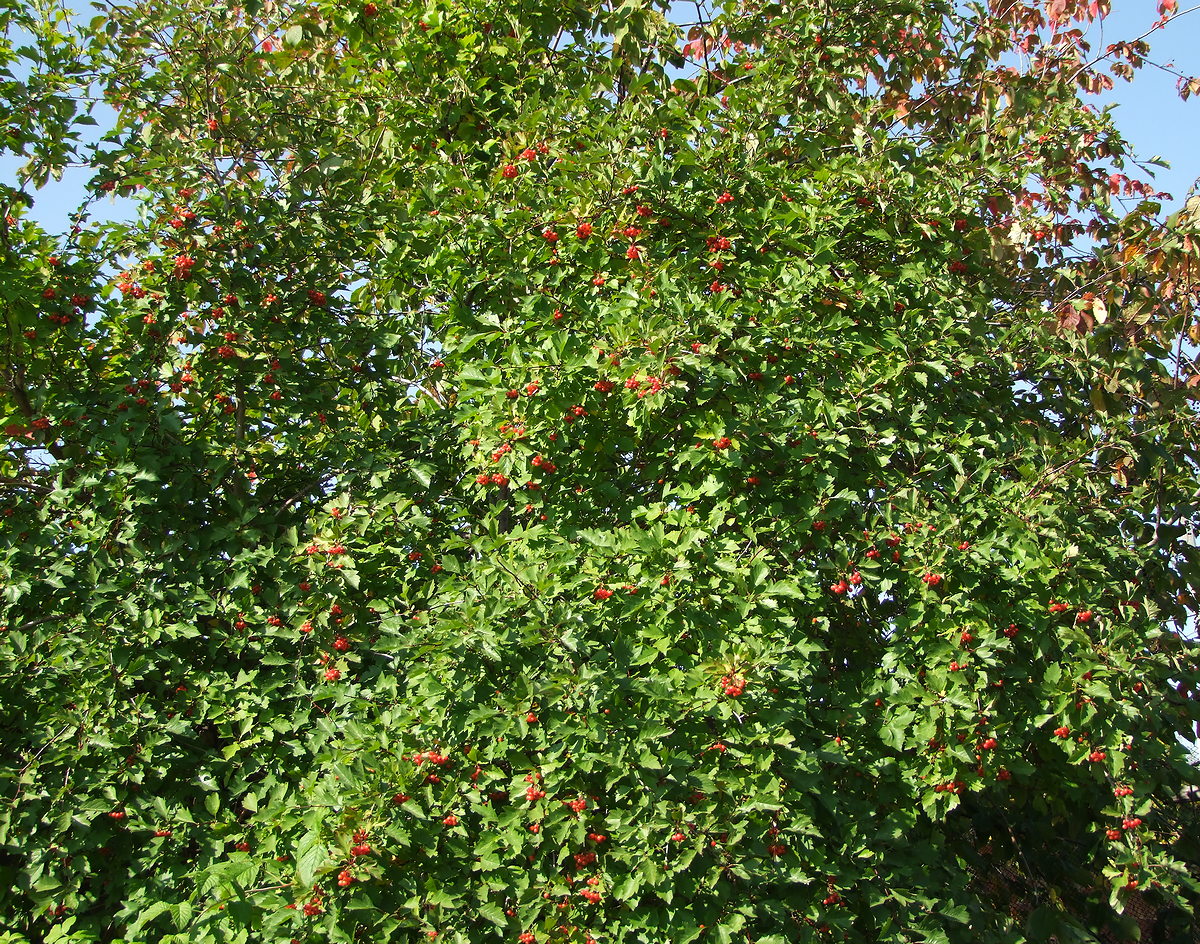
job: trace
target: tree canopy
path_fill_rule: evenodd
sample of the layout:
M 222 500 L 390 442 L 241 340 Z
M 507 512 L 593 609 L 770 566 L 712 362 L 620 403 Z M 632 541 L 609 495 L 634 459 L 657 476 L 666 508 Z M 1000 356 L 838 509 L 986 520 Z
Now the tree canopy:
M 0 478 L 1 941 L 248 942 L 965 942 L 1194 940 L 1200 856 L 1186 745 L 1200 716 L 1196 644 L 1188 634 L 1200 562 L 1195 349 L 1200 200 L 1164 220 L 1157 190 L 1106 112 L 1086 96 L 1132 74 L 1149 53 L 1144 38 L 1093 48 L 1088 28 L 1105 5 L 872 0 L 666 4 L 649 0 L 390 0 L 302 3 L 145 0 L 102 5 L 89 23 L 54 5 L 0 7 L 3 148 L 28 160 L 17 183 L 0 187 L 0 302 L 3 312 Z M 129 218 L 49 233 L 29 217 L 40 187 L 74 161 L 91 168 L 93 199 L 127 199 Z M 1134 901 L 1156 913 L 1153 929 L 1130 916 Z

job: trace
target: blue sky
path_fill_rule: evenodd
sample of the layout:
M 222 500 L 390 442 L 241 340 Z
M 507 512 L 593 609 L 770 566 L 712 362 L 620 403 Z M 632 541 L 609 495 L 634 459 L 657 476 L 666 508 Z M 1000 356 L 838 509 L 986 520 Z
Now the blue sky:
M 1200 174 L 1200 96 L 1183 103 L 1176 89 L 1177 75 L 1147 64 L 1130 84 L 1119 79 L 1113 91 L 1091 98 L 1098 107 L 1115 104 L 1118 124 L 1141 157 L 1160 156 L 1170 162 L 1172 168 L 1160 170 L 1155 178 L 1158 189 L 1172 194 L 1173 200 L 1165 202 L 1164 210 L 1169 213 L 1180 206 Z M 1187 76 L 1200 75 L 1200 9 L 1182 15 L 1149 36 L 1151 59 Z M 85 168 L 71 168 L 62 178 L 35 195 L 36 203 L 32 215 L 51 232 L 63 233 L 85 197 L 85 184 L 92 174 Z M 1150 29 L 1157 18 L 1156 0 L 1113 0 L 1112 14 L 1089 27 L 1087 37 L 1097 54 L 1117 39 L 1133 39 Z M 132 210 L 132 202 L 105 198 L 89 207 L 92 221 L 128 217 Z M 10 156 L 0 157 L 0 180 L 15 183 L 15 173 L 20 161 Z M 111 112 L 105 107 L 92 112 L 102 128 L 111 121 Z M 1131 178 L 1140 176 L 1134 168 L 1125 169 Z
M 1182 102 L 1176 89 L 1177 76 L 1147 64 L 1129 84 L 1118 79 L 1112 92 L 1093 97 L 1098 106 L 1115 103 L 1117 124 L 1142 157 L 1161 156 L 1172 163 L 1171 170 L 1159 170 L 1155 179 L 1160 190 L 1171 192 L 1174 198 L 1165 208 L 1169 210 L 1177 209 L 1200 174 L 1200 96 Z M 1146 38 L 1151 45 L 1151 59 L 1189 76 L 1200 75 L 1200 9 L 1175 19 Z M 1114 0 L 1112 14 L 1088 32 L 1096 53 L 1118 39 L 1133 39 L 1148 30 L 1157 19 L 1156 0 Z

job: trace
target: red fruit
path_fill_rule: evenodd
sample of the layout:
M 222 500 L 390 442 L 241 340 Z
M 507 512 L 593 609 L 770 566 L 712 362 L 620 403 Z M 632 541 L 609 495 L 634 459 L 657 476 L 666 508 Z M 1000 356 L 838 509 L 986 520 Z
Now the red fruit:
M 519 172 L 517 167 L 511 164 L 507 164 L 501 169 L 502 176 L 506 179 L 511 179 L 517 176 Z
M 154 832 L 155 837 L 164 838 L 168 838 L 172 836 L 172 831 L 168 829 L 159 829 Z
M 249 852 L 250 846 L 248 842 L 243 841 L 235 844 L 235 850 L 243 852 Z
M 1115 841 L 1120 839 L 1121 835 L 1122 835 L 1120 829 L 1111 828 L 1107 829 L 1105 834 L 1107 839 Z
M 324 677 L 326 681 L 336 681 L 340 679 L 341 673 L 339 669 L 331 667 L 324 672 Z
M 455 815 L 451 814 L 445 817 L 442 821 L 444 825 L 449 826 L 454 826 L 458 824 L 458 819 Z
M 518 939 L 521 944 L 533 944 L 536 940 L 535 935 L 531 932 L 526 931 L 519 935 Z
M 1135 817 L 1131 818 L 1124 818 L 1122 825 L 1123 829 L 1128 830 L 1136 829 L 1142 825 L 1142 819 Z
M 995 738 L 988 738 L 981 743 L 981 748 L 987 750 L 993 749 L 997 746 L 997 742 Z
M 363 8 L 363 15 L 367 17 L 375 17 L 378 13 L 378 7 L 373 3 L 367 2 Z
M 537 723 L 538 719 L 537 715 L 533 712 L 529 712 L 526 717 L 526 723 L 533 724 Z
M 587 222 L 582 222 L 577 227 L 576 234 L 579 239 L 584 240 L 590 237 L 593 232 L 593 225 Z
M 357 856 L 367 855 L 371 853 L 371 847 L 365 843 L 361 843 L 352 847 L 351 852 L 352 855 Z
M 1088 759 L 1090 762 L 1097 763 L 1105 760 L 1107 755 L 1104 751 L 1094 750 L 1088 755 Z
M 676 831 L 671 837 L 671 840 L 678 843 L 684 841 L 685 835 L 681 832 Z
M 344 652 L 350 648 L 350 642 L 346 637 L 338 636 L 334 641 L 333 646 L 337 651 Z
M 120 811 L 113 811 L 107 814 L 111 819 L 117 820 L 125 818 L 126 814 Z
M 767 847 L 768 853 L 774 857 L 782 856 L 786 853 L 787 847 L 782 844 L 772 844 Z
M 340 887 L 346 887 L 353 883 L 355 880 L 351 872 L 344 869 L 338 874 L 337 883 Z
M 1093 613 L 1089 610 L 1083 610 L 1077 614 L 1076 621 L 1078 623 L 1086 623 L 1091 621 Z
M 599 600 L 606 600 L 613 595 L 613 591 L 603 587 L 599 587 L 594 592 L 593 596 Z
M 1062 726 L 1055 729 L 1054 733 L 1058 738 L 1065 739 L 1070 736 L 1070 727 Z

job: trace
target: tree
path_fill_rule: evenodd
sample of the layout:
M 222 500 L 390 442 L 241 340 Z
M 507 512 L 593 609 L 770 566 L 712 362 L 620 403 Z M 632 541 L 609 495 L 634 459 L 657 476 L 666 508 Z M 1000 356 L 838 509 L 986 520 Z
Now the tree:
M 1199 888 L 1196 819 L 1180 796 L 1197 778 L 1183 743 L 1198 720 L 1196 647 L 1186 633 L 1197 575 L 1196 213 L 1167 221 L 1113 120 L 1080 97 L 1142 64 L 1144 39 L 1092 50 L 1085 29 L 1100 7 L 841 1 L 667 7 L 651 2 L 196 3 L 108 5 L 87 27 L 21 7 L 5 11 L 6 147 L 30 158 L 3 228 L 5 434 L 0 481 L 5 802 L 0 820 L 7 941 L 719 941 L 1002 942 L 1136 938 L 1132 901 L 1158 909 L 1154 940 L 1192 941 Z M 94 168 L 94 194 L 131 197 L 137 221 L 88 225 L 55 239 L 27 218 L 37 187 L 75 158 Z M 78 131 L 92 93 L 116 109 L 114 127 L 92 148 Z

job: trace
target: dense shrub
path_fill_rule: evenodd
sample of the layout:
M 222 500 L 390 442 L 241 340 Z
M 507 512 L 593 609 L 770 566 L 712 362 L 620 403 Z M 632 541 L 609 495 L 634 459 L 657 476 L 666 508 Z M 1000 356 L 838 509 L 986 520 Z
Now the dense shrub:
M 49 237 L 10 187 L 3 259 L 5 438 L 0 458 L 3 784 L 0 869 L 6 941 L 273 941 L 1000 942 L 1131 939 L 1130 897 L 1160 908 L 1159 940 L 1192 941 L 1199 858 L 1180 792 L 1196 779 L 1179 738 L 1193 736 L 1196 647 L 1180 634 L 1195 606 L 1197 484 L 1192 352 L 1196 213 L 1164 221 L 1111 120 L 1079 97 L 1144 49 L 1086 50 L 1087 10 L 896 2 L 758 3 L 712 11 L 647 2 L 458 2 L 219 6 L 179 0 L 115 7 L 74 32 L 11 10 L 10 78 L 5 117 L 32 187 L 76 154 L 91 164 L 95 194 L 131 198 L 138 218 Z M 120 114 L 97 148 L 75 140 L 89 82 Z

